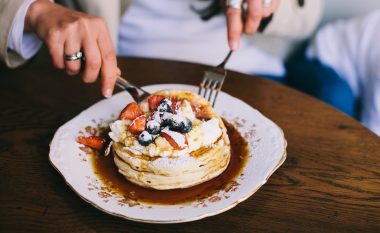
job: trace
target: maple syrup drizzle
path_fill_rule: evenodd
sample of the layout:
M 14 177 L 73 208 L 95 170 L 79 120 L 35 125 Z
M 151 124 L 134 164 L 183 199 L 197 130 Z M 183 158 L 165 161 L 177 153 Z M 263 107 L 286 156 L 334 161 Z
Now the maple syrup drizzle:
M 140 203 L 161 204 L 167 205 L 184 203 L 203 199 L 211 196 L 222 189 L 228 189 L 229 187 L 241 173 L 248 159 L 248 143 L 230 123 L 224 121 L 231 144 L 231 155 L 229 164 L 226 170 L 221 174 L 213 179 L 192 187 L 183 189 L 163 190 L 157 190 L 141 187 L 130 182 L 123 176 L 119 173 L 117 168 L 114 163 L 112 154 L 106 157 L 99 154 L 93 154 L 91 157 L 91 163 L 97 176 L 106 186 L 108 188 L 126 198 Z

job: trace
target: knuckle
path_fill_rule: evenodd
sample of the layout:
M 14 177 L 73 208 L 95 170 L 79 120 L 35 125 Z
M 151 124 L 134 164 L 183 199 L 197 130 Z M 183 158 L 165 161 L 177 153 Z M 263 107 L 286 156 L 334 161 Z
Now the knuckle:
M 77 25 L 83 26 L 86 26 L 88 24 L 89 20 L 85 17 L 79 17 L 79 19 L 78 17 L 76 21 Z
M 62 28 L 65 32 L 69 32 L 69 33 L 73 32 L 77 32 L 81 30 L 87 23 L 87 18 L 82 16 L 77 16 L 79 17 L 74 17 L 70 20 L 64 23 L 63 22 Z
M 81 17 L 77 19 L 78 26 L 80 31 L 84 31 L 84 33 L 88 33 L 92 31 L 90 30 L 95 27 L 95 26 L 91 24 L 91 18 L 87 17 Z
M 257 21 L 255 20 L 260 20 L 262 17 L 262 13 L 264 12 L 260 11 L 252 11 L 249 15 L 251 19 Z
M 92 19 L 91 17 L 91 22 L 97 26 L 100 27 L 104 27 L 106 24 L 104 19 L 100 17 L 93 17 Z
M 226 14 L 228 18 L 233 17 L 239 16 L 241 14 L 241 10 L 231 8 L 227 10 Z
M 89 69 L 94 70 L 98 70 L 100 68 L 101 64 L 101 63 L 100 59 L 95 59 L 97 58 L 89 60 L 86 62 L 86 66 L 87 65 Z
M 110 52 L 106 52 L 103 56 L 103 59 L 108 62 L 116 62 L 116 56 L 114 52 L 112 51 L 108 51 Z
M 70 22 L 68 22 L 64 23 L 61 27 L 63 32 L 68 33 L 66 32 L 71 32 L 75 30 L 77 23 L 74 21 Z
M 60 32 L 57 28 L 53 27 L 49 29 L 48 30 L 47 34 L 45 40 L 45 41 L 48 45 L 48 46 L 52 43 L 56 42 L 58 40 L 60 33 Z

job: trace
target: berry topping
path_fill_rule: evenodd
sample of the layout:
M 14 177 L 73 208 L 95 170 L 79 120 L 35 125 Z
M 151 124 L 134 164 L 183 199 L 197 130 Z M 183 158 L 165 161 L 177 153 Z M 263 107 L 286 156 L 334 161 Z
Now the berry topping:
M 159 106 L 157 107 L 157 111 L 162 112 L 170 112 L 172 111 L 171 104 L 172 106 L 172 102 L 169 98 L 165 98 L 161 100 Z
M 185 135 L 182 134 L 174 131 L 172 131 L 167 128 L 165 128 L 160 133 L 162 137 L 164 137 L 175 150 L 181 150 L 187 147 L 187 141 Z
M 150 111 L 156 111 L 157 108 L 160 104 L 161 100 L 165 98 L 164 96 L 158 95 L 153 95 L 148 98 L 148 102 Z
M 142 115 L 133 120 L 133 121 L 129 127 L 128 130 L 132 133 L 134 134 L 138 134 L 144 131 L 146 123 L 146 119 L 145 115 Z
M 143 146 L 147 146 L 153 142 L 153 138 L 151 134 L 150 135 L 148 131 L 144 131 L 139 134 L 138 139 L 139 144 Z
M 160 127 L 161 127 L 160 123 L 155 120 L 151 120 L 147 122 L 146 126 L 146 130 L 151 134 L 155 135 L 160 133 Z
M 164 112 L 164 114 L 163 112 L 161 116 L 162 124 L 161 122 L 161 127 L 164 127 L 169 126 L 170 122 L 173 117 L 173 114 L 172 113 Z
M 129 120 L 133 120 L 138 117 L 142 115 L 143 114 L 136 102 L 131 102 L 133 103 L 129 103 L 121 112 L 119 116 L 120 121 L 121 120 L 125 120 L 127 119 Z
M 171 109 L 172 109 L 172 113 L 175 114 L 180 107 L 181 103 L 177 101 L 172 100 Z
M 161 124 L 162 121 L 161 118 L 162 117 L 164 113 L 158 112 L 157 111 L 153 113 L 149 118 L 149 120 L 153 120 L 156 121 Z
M 187 118 L 183 116 L 169 113 L 164 113 L 163 117 L 162 118 L 163 122 L 162 127 L 169 127 L 169 129 L 175 131 L 183 133 L 187 133 L 188 132 L 192 129 L 192 125 L 191 121 Z
M 188 118 L 184 117 L 185 119 L 185 120 L 180 122 L 178 129 L 181 133 L 187 133 L 191 131 L 192 127 L 192 123 Z
M 101 150 L 104 147 L 105 143 L 105 139 L 102 138 L 98 136 L 87 136 L 89 137 L 83 136 L 78 136 L 76 140 L 77 142 L 84 145 L 97 150 Z

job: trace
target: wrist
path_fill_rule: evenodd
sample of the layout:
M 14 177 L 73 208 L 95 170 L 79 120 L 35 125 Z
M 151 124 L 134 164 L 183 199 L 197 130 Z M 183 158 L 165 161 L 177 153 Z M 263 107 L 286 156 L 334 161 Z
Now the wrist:
M 37 22 L 38 21 L 38 17 L 45 12 L 49 10 L 51 6 L 56 5 L 49 0 L 37 0 L 31 4 L 28 9 L 25 18 L 25 27 L 24 29 L 26 32 L 35 31 Z

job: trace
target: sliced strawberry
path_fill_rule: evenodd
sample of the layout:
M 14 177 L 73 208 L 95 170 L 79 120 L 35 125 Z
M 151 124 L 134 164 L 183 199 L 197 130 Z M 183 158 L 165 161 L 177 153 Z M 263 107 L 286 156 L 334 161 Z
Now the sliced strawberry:
M 137 104 L 138 103 L 133 102 L 131 103 L 129 103 L 121 112 L 119 116 L 120 121 L 121 120 L 125 120 L 127 119 L 129 120 L 133 120 L 139 116 L 141 116 L 143 113 Z
M 171 110 L 172 108 L 172 113 L 175 114 L 180 107 L 181 102 L 173 100 L 172 99 Z
M 165 98 L 164 96 L 158 95 L 153 95 L 148 98 L 148 102 L 150 110 L 151 111 L 155 111 L 159 105 L 161 100 Z
M 174 131 L 163 129 L 160 134 L 164 137 L 175 150 L 181 150 L 185 148 L 186 148 L 188 143 L 186 138 L 185 135 L 182 134 Z
M 133 120 L 133 121 L 129 127 L 128 129 L 131 133 L 136 134 L 138 134 L 145 130 L 146 120 L 146 119 L 145 115 L 142 115 Z
M 89 147 L 97 150 L 101 150 L 104 147 L 105 143 L 105 139 L 102 138 L 98 136 L 78 136 L 76 141 L 79 143 Z

